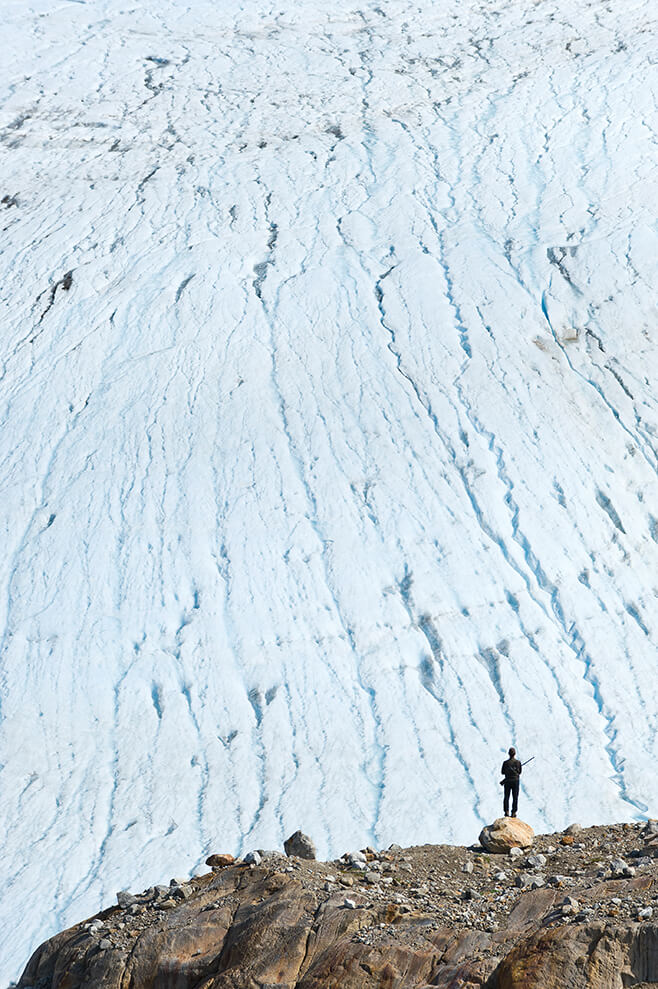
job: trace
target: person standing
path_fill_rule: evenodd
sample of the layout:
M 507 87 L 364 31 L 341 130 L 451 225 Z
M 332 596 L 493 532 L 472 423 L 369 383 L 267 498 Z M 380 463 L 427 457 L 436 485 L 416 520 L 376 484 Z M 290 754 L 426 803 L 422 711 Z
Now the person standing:
M 505 817 L 509 816 L 509 804 L 510 794 L 512 797 L 512 810 L 511 815 L 514 819 L 517 815 L 520 778 L 522 771 L 522 763 L 516 757 L 516 751 L 514 747 L 510 747 L 509 752 L 509 758 L 503 762 L 501 771 L 503 775 L 502 784 L 504 788 L 504 795 L 503 808 Z

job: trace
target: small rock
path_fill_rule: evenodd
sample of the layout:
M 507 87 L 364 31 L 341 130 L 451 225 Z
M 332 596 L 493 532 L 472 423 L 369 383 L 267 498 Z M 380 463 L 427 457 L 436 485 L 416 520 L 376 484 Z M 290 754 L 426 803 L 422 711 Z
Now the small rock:
M 653 912 L 651 905 L 640 909 L 639 908 L 637 915 L 639 919 L 651 919 Z
M 284 842 L 284 849 L 287 856 L 294 856 L 305 859 L 312 860 L 316 860 L 316 851 L 315 846 L 311 838 L 298 830 Z
M 118 906 L 123 909 L 130 907 L 138 903 L 137 897 L 125 890 L 121 890 L 116 895 Z
M 356 908 L 356 903 L 353 899 L 345 898 L 343 904 L 344 908 L 352 910 Z
M 580 833 L 583 829 L 581 825 L 577 823 L 573 823 L 566 828 L 564 833 L 567 835 L 574 836 Z
M 574 839 L 573 835 L 569 835 L 565 834 L 560 838 L 560 844 L 564 846 L 570 846 L 574 844 Z
M 107 950 L 112 948 L 112 942 L 106 938 L 102 938 L 99 942 L 98 946 L 99 950 Z
M 565 896 L 561 903 L 563 907 L 567 906 L 571 908 L 573 912 L 577 912 L 580 907 L 579 901 L 573 897 L 569 896 Z
M 536 878 L 535 876 L 527 873 L 520 873 L 516 879 L 516 886 L 522 889 L 531 887 L 534 882 L 535 882 Z
M 373 885 L 377 884 L 381 878 L 377 872 L 367 871 L 365 874 L 365 881 Z
M 508 877 L 506 872 L 502 871 L 501 871 L 497 873 L 496 873 L 494 878 L 498 881 L 503 881 L 507 880 Z
M 353 878 L 349 876 L 341 876 L 339 879 L 340 884 L 345 887 L 352 887 L 354 883 Z
M 629 878 L 635 876 L 635 869 L 627 864 L 623 859 L 615 859 L 611 861 L 610 866 L 613 878 Z
M 397 853 L 402 851 L 401 845 L 394 843 L 389 846 L 388 851 L 393 853 Z
M 462 899 L 468 901 L 479 899 L 481 898 L 481 894 L 476 890 L 470 887 L 463 890 L 462 895 Z
M 534 854 L 527 857 L 525 861 L 526 866 L 530 868 L 539 868 L 545 866 L 547 861 L 546 857 L 542 854 Z
M 214 854 L 209 856 L 206 860 L 206 864 L 214 870 L 225 868 L 235 863 L 235 859 L 233 855 L 226 853 Z
M 512 860 L 516 860 L 520 859 L 523 855 L 523 850 L 519 847 L 512 847 L 509 851 L 509 856 Z
M 258 851 L 254 850 L 247 853 L 243 858 L 244 863 L 248 865 L 253 865 L 257 866 L 261 864 L 261 857 Z
M 169 910 L 174 908 L 178 905 L 175 900 L 171 898 L 168 898 L 159 903 L 159 908 L 163 910 Z
M 551 875 L 547 880 L 547 884 L 552 887 L 558 888 L 562 887 L 565 883 L 566 876 L 558 875 Z
M 473 862 L 469 860 L 465 862 L 462 866 L 462 873 L 472 874 L 474 867 Z

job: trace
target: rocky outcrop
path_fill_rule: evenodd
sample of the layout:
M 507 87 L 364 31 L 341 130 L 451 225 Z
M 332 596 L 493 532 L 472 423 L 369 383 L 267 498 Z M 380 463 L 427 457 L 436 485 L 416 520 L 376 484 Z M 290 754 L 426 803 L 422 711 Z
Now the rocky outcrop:
M 186 881 L 176 880 L 138 894 L 121 891 L 117 905 L 51 939 L 35 952 L 19 983 L 20 989 L 327 989 L 426 989 L 430 986 L 458 989 L 615 989 L 658 981 L 658 928 L 653 911 L 658 862 L 651 853 L 655 833 L 634 825 L 578 831 L 573 845 L 561 845 L 561 835 L 538 836 L 532 855 L 493 856 L 476 847 L 424 846 L 410 849 L 360 850 L 331 863 L 284 857 L 279 853 L 258 851 L 259 865 L 228 861 L 230 856 L 211 856 L 214 872 Z M 630 874 L 619 874 L 618 861 L 629 861 Z
M 497 854 L 507 854 L 511 848 L 528 848 L 532 845 L 534 838 L 534 831 L 530 825 L 517 818 L 504 817 L 495 820 L 493 824 L 486 826 L 480 833 L 479 842 L 486 851 Z

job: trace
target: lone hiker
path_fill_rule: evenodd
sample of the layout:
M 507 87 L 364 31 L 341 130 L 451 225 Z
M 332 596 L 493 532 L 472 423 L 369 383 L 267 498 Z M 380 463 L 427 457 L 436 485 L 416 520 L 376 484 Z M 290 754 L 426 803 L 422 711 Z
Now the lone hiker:
M 501 771 L 504 778 L 501 783 L 504 787 L 504 797 L 503 808 L 505 817 L 509 816 L 509 801 L 510 793 L 512 796 L 512 811 L 511 815 L 514 819 L 517 815 L 519 788 L 520 776 L 522 772 L 522 764 L 516 757 L 516 751 L 514 747 L 510 747 L 509 752 L 509 758 L 503 762 Z

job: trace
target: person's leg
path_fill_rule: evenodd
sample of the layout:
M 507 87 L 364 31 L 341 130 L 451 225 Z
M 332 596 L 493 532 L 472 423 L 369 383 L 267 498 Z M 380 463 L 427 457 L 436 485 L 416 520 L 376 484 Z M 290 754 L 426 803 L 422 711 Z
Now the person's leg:
M 517 813 L 518 806 L 519 786 L 519 780 L 512 782 L 512 817 L 516 817 Z
M 511 784 L 505 781 L 504 786 L 504 799 L 503 808 L 505 817 L 509 816 L 509 798 L 510 794 Z

